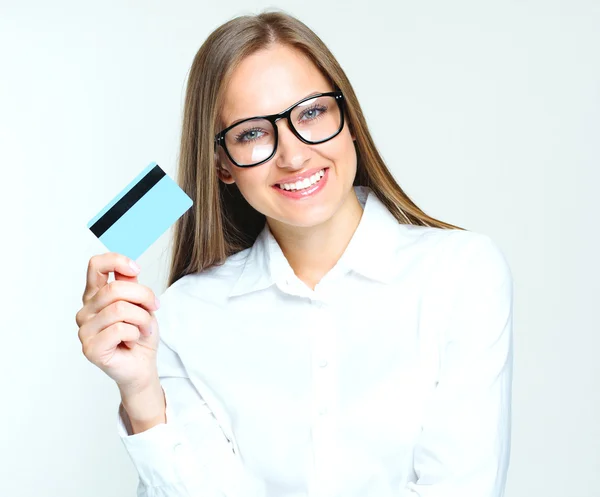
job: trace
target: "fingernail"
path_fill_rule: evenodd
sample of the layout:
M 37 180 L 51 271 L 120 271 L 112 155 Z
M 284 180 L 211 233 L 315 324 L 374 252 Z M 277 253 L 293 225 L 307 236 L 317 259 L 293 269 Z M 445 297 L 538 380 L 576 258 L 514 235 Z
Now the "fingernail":
M 135 261 L 131 260 L 129 262 L 130 267 L 137 273 L 139 273 L 141 269 L 140 268 L 138 264 Z

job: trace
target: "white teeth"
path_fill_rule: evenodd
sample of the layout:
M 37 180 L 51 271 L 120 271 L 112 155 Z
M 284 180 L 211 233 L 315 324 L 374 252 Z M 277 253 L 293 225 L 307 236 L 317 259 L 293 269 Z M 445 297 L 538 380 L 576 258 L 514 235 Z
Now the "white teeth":
M 277 184 L 281 188 L 290 191 L 308 188 L 309 187 L 319 181 L 325 174 L 325 170 L 324 169 L 314 174 L 310 178 L 306 178 L 302 181 L 298 181 L 295 183 L 291 183 Z

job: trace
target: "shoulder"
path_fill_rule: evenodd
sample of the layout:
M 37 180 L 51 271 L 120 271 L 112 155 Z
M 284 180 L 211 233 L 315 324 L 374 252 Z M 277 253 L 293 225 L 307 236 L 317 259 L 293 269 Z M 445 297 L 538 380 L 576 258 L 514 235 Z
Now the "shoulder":
M 511 269 L 505 253 L 497 242 L 487 234 L 465 230 L 448 230 L 436 228 L 425 228 L 412 230 L 429 238 L 430 250 L 430 282 L 443 287 L 454 290 L 461 286 L 468 287 L 473 291 L 478 288 L 483 290 L 503 285 L 508 288 L 512 287 L 513 277 Z
M 189 315 L 202 315 L 206 317 L 209 313 L 220 310 L 225 307 L 228 294 L 242 272 L 250 248 L 229 256 L 223 264 L 211 267 L 200 272 L 187 274 L 176 281 L 165 290 L 159 297 L 161 307 L 154 313 L 164 321 L 179 322 Z
M 249 251 L 247 249 L 231 256 L 221 265 L 212 267 L 198 273 L 187 274 L 176 281 L 162 292 L 159 296 L 160 308 L 154 312 L 158 323 L 162 339 L 174 348 L 177 341 L 185 335 L 184 330 L 197 329 L 197 323 L 199 318 L 206 322 L 213 322 L 221 316 L 230 290 L 242 271 Z
M 490 278 L 512 279 L 512 273 L 507 259 L 504 252 L 498 243 L 488 235 L 470 231 L 452 230 L 450 235 L 446 241 L 444 248 L 448 255 L 453 258 L 462 270 L 466 271 L 472 276 L 484 276 Z
M 512 273 L 507 258 L 497 242 L 488 235 L 473 231 L 422 226 L 399 224 L 397 232 L 393 235 L 394 257 L 395 262 L 402 270 L 409 266 L 419 268 L 421 277 L 431 285 L 442 286 L 455 289 L 460 283 L 483 281 L 491 284 L 501 281 L 512 281 Z
M 467 340 L 472 344 L 483 339 L 492 344 L 501 334 L 511 331 L 506 325 L 511 317 L 513 302 L 513 280 L 511 270 L 503 251 L 497 242 L 488 235 L 471 231 L 420 228 L 411 231 L 422 233 L 423 237 L 429 237 L 427 257 L 423 264 L 424 270 L 421 274 L 422 294 L 420 298 L 421 322 L 425 329 L 431 329 L 443 344 L 453 340 Z
M 250 249 L 246 249 L 228 257 L 223 264 L 214 266 L 197 273 L 188 274 L 180 278 L 164 291 L 161 297 L 161 303 L 163 298 L 170 300 L 176 299 L 182 301 L 190 299 L 197 301 L 202 301 L 215 305 L 219 305 L 225 301 L 229 292 L 243 271 Z

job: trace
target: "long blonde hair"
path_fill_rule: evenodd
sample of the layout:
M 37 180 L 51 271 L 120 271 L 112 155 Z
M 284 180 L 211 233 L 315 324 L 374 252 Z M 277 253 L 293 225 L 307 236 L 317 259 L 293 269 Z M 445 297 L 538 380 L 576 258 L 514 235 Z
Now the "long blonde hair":
M 222 264 L 227 257 L 252 245 L 265 223 L 265 216 L 248 204 L 235 184 L 227 185 L 220 181 L 217 176 L 214 137 L 219 130 L 219 118 L 226 83 L 234 70 L 245 57 L 276 43 L 288 45 L 308 56 L 336 90 L 341 90 L 345 100 L 345 119 L 354 135 L 357 154 L 357 171 L 354 185 L 368 186 L 400 223 L 449 229 L 464 229 L 429 217 L 405 194 L 388 169 L 374 144 L 356 96 L 346 75 L 335 58 L 319 37 L 301 21 L 282 11 L 265 11 L 260 14 L 240 16 L 230 20 L 213 31 L 198 50 L 190 70 L 186 91 L 177 177 L 177 182 L 195 203 L 175 224 L 172 255 L 168 286 L 187 274 L 199 272 L 212 266 Z

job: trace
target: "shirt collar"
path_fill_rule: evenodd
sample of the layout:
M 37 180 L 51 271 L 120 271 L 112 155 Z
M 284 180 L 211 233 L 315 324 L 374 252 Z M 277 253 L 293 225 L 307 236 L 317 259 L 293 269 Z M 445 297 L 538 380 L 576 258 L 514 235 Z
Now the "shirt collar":
M 397 251 L 400 233 L 399 223 L 370 188 L 363 186 L 354 186 L 356 195 L 363 208 L 363 212 L 360 222 L 347 247 L 336 265 L 336 271 L 352 270 L 368 278 L 385 283 L 390 281 L 394 276 L 390 266 Z M 241 273 L 229 294 L 232 297 L 264 289 L 293 275 L 293 271 L 266 222 L 265 226 L 250 249 Z
M 398 221 L 370 188 L 358 185 L 355 189 L 359 201 L 364 209 L 360 222 L 347 247 L 338 262 L 343 268 L 354 271 L 368 278 L 385 283 L 391 281 L 395 276 L 393 269 L 395 257 L 398 250 L 402 232 Z
M 294 274 L 292 269 L 284 255 L 279 245 L 268 227 L 268 222 L 267 222 L 250 249 L 248 254 L 240 276 L 235 283 L 229 294 L 230 297 L 236 296 L 264 289 Z

